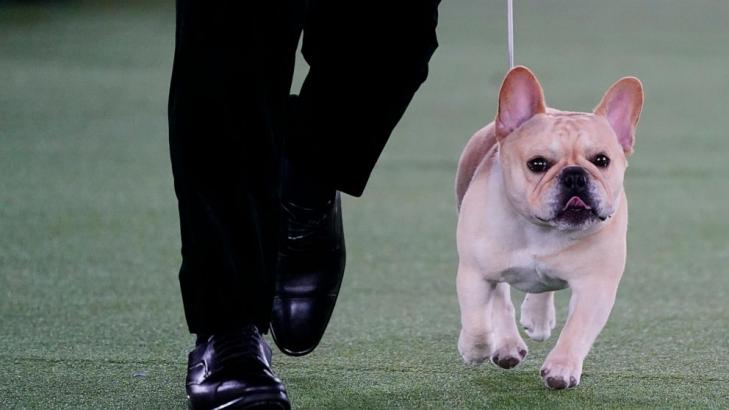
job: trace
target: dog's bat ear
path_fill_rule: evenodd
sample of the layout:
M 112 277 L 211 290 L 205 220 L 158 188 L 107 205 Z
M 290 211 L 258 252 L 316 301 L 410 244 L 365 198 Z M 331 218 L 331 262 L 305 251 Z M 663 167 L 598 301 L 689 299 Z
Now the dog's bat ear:
M 642 82 L 637 77 L 623 77 L 612 85 L 606 92 L 601 101 L 595 109 L 594 113 L 607 119 L 626 155 L 632 154 L 635 140 L 635 131 L 643 105 L 644 97 Z
M 542 87 L 533 72 L 524 66 L 516 66 L 508 72 L 502 84 L 499 95 L 498 111 L 495 121 L 495 129 L 496 137 L 500 141 L 510 134 L 528 120 L 537 114 L 545 112 L 545 102 Z

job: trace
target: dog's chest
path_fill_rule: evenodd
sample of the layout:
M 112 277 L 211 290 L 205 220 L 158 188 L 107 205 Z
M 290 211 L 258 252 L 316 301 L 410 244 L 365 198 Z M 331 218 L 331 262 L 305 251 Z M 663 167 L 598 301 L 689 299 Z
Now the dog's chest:
M 568 284 L 565 280 L 559 278 L 559 274 L 547 264 L 539 260 L 536 256 L 527 254 L 517 254 L 512 257 L 508 267 L 501 272 L 499 281 L 508 283 L 515 288 L 522 291 L 532 293 L 538 293 L 548 291 L 560 290 L 566 288 Z

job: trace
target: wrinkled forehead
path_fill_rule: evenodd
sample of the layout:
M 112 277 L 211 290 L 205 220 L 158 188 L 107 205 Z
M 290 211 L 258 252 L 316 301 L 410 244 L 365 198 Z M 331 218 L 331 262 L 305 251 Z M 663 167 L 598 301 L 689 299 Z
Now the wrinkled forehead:
M 565 113 L 561 112 L 541 114 L 535 116 L 523 124 L 515 133 L 513 142 L 525 148 L 530 147 L 537 149 L 549 148 L 554 151 L 561 151 L 565 149 L 580 149 L 588 146 L 593 148 L 612 149 L 617 141 L 607 121 L 602 117 L 589 113 Z

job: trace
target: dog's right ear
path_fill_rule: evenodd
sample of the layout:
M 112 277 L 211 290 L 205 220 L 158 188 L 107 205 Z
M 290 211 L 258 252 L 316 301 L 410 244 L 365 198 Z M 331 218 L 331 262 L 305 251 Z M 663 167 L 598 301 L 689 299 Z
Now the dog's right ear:
M 499 95 L 498 111 L 495 121 L 495 132 L 497 139 L 501 141 L 528 120 L 537 114 L 545 112 L 545 102 L 542 87 L 533 72 L 524 66 L 516 66 L 508 72 L 502 84 Z

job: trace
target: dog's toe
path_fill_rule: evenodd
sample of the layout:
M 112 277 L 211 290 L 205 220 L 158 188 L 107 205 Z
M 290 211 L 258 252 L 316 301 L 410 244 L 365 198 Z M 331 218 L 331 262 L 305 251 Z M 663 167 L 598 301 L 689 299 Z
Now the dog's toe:
M 547 386 L 550 388 L 558 390 L 564 389 L 568 387 L 568 385 L 565 381 L 565 380 L 560 377 L 547 377 L 546 382 Z
M 516 367 L 520 363 L 520 359 L 513 357 L 509 356 L 501 358 L 495 355 L 492 359 L 493 363 L 504 369 L 510 369 Z
M 503 340 L 499 347 L 495 349 L 491 356 L 491 361 L 496 365 L 504 369 L 511 369 L 517 366 L 524 360 L 528 353 L 526 346 L 520 338 L 515 338 L 513 339 L 509 339 Z
M 552 389 L 559 390 L 571 388 L 575 387 L 578 383 L 576 378 L 574 376 L 570 376 L 569 383 L 562 377 L 545 377 L 545 383 L 548 387 Z
M 548 359 L 543 366 L 540 372 L 545 384 L 548 388 L 558 390 L 572 388 L 576 386 L 580 383 L 581 369 L 581 362 L 564 358 L 552 360 Z

